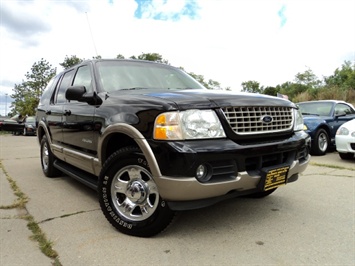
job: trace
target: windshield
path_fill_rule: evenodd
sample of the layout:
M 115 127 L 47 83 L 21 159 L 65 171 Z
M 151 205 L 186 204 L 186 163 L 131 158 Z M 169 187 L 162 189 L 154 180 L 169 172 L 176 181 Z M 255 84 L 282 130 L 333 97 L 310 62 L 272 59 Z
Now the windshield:
M 181 70 L 167 65 L 159 64 L 148 62 L 126 61 L 113 60 L 111 61 L 99 61 L 97 64 L 98 73 L 100 77 L 102 90 L 109 92 L 118 90 L 149 89 L 174 90 L 175 89 L 202 89 L 204 87 L 191 77 Z
M 298 104 L 299 107 L 303 115 L 310 115 L 327 116 L 331 116 L 331 112 L 333 104 L 334 103 L 328 102 L 310 102 L 306 103 L 302 103 Z

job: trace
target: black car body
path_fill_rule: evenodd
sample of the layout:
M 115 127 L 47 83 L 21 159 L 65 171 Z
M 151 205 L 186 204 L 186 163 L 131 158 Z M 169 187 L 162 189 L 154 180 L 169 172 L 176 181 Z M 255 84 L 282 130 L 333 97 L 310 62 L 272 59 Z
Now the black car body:
M 37 130 L 36 129 L 36 117 L 34 116 L 28 116 L 24 119 L 23 124 L 23 135 L 27 136 L 30 135 L 36 135 Z
M 23 119 L 16 115 L 10 119 L 6 119 L 2 121 L 0 121 L 0 130 L 7 131 L 11 132 L 16 135 L 22 135 L 22 134 L 26 136 L 29 135 L 36 135 L 37 130 L 36 129 L 36 120 L 35 116 L 27 116 Z
M 272 193 L 279 186 L 297 180 L 300 173 L 304 171 L 310 159 L 309 152 L 310 138 L 303 130 L 302 117 L 293 103 L 283 99 L 260 95 L 208 90 L 180 69 L 163 64 L 136 60 L 91 60 L 82 63 L 57 75 L 50 83 L 43 94 L 37 110 L 38 137 L 41 148 L 41 163 L 44 174 L 49 177 L 58 175 L 60 170 L 98 191 L 101 208 L 108 221 L 119 230 L 127 234 L 139 236 L 150 236 L 158 233 L 169 224 L 175 211 L 199 208 L 210 205 L 227 198 L 245 195 L 263 197 Z
M 355 118 L 355 110 L 352 105 L 343 101 L 333 100 L 321 100 L 317 101 L 301 102 L 297 104 L 301 110 L 304 120 L 305 127 L 306 132 L 310 135 L 312 140 L 311 147 L 311 153 L 315 155 L 324 155 L 329 148 L 335 147 L 335 137 L 337 129 L 344 123 Z
M 22 134 L 24 127 L 23 121 L 23 117 L 19 115 L 16 115 L 8 119 L 4 119 L 3 121 L 0 121 L 0 130 L 4 131 L 8 131 L 14 133 L 12 134 L 18 135 Z

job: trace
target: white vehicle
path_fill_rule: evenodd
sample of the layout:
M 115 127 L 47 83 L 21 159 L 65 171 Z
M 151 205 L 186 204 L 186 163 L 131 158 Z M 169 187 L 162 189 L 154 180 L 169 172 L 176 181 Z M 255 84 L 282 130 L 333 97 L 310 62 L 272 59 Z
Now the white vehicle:
M 339 156 L 343 159 L 351 159 L 354 157 L 355 151 L 355 119 L 354 119 L 345 123 L 337 130 L 335 140 L 336 144 L 336 148 L 339 153 Z

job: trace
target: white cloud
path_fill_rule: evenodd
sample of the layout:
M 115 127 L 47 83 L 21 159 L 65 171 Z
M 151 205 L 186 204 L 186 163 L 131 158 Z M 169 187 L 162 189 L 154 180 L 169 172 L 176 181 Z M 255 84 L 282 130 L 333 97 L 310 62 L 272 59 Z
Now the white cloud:
M 87 1 L 29 1 L 25 4 L 15 1 L 1 0 L 5 3 L 7 14 L 19 14 L 14 21 L 21 22 L 24 17 L 30 20 L 14 29 L 0 20 L 0 92 L 12 93 L 10 83 L 20 83 L 33 64 L 43 58 L 61 71 L 60 64 L 66 56 L 74 55 L 88 59 L 98 54 L 105 58 L 115 58 L 119 53 L 127 57 L 143 53 L 154 52 L 159 53 L 173 65 L 183 67 L 187 70 L 221 82 L 222 86 L 239 90 L 243 81 L 254 80 L 265 86 L 272 86 L 293 80 L 295 75 L 309 67 L 320 77 L 329 75 L 346 60 L 355 60 L 355 17 L 353 13 L 355 2 L 351 0 L 298 1 L 294 0 L 204 0 L 188 1 L 182 0 L 148 1 L 150 9 L 143 9 L 141 18 L 137 18 L 138 2 L 133 0 Z M 186 13 L 187 4 L 195 5 L 192 13 Z M 31 33 L 26 35 L 20 32 Z

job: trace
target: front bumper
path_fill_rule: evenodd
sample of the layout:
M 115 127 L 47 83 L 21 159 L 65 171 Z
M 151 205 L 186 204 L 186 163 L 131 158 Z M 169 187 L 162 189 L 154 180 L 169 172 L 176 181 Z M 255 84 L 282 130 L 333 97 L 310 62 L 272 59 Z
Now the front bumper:
M 256 190 L 262 175 L 251 175 L 246 172 L 239 172 L 234 181 L 227 181 L 216 183 L 200 183 L 195 177 L 181 178 L 178 179 L 165 176 L 160 177 L 157 182 L 161 196 L 168 201 L 186 201 L 193 200 L 216 197 L 237 191 L 241 192 L 251 190 Z M 305 170 L 310 160 L 310 155 L 308 159 L 302 163 L 297 160 L 293 161 L 287 176 L 289 182 L 297 181 L 298 174 Z M 248 193 L 240 193 L 243 194 L 250 194 Z
M 337 135 L 335 139 L 336 145 L 336 149 L 338 152 L 345 153 L 355 153 L 355 138 L 353 137 L 347 136 Z
M 310 138 L 305 132 L 300 132 L 287 139 L 280 141 L 268 142 L 256 144 L 240 145 L 230 140 L 226 139 L 203 141 L 159 143 L 150 143 L 159 165 L 162 175 L 155 178 L 160 194 L 167 201 L 192 201 L 223 196 L 231 193 L 238 194 L 250 194 L 259 190 L 257 188 L 261 178 L 263 169 L 272 167 L 276 168 L 285 165 L 290 166 L 287 176 L 287 182 L 292 182 L 298 179 L 298 174 L 305 170 L 310 160 L 309 150 L 310 146 Z M 205 163 L 212 165 L 213 177 L 208 182 L 202 183 L 195 178 L 196 169 L 201 163 Z

